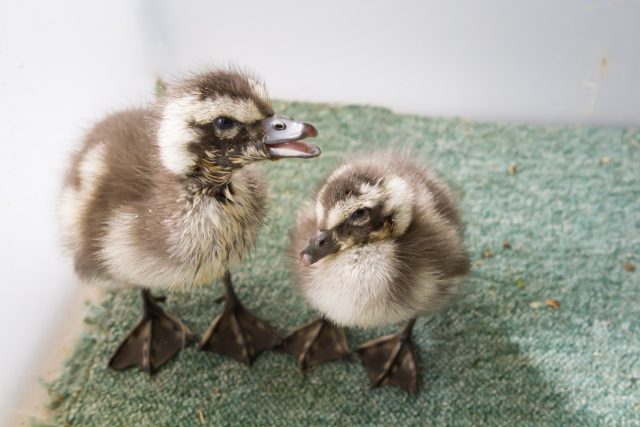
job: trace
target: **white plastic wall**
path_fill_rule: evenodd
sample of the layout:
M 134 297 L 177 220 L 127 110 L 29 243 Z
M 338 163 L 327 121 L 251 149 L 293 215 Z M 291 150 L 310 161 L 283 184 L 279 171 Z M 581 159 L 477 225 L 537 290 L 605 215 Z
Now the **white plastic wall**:
M 142 104 L 153 94 L 152 82 L 155 77 L 148 64 L 136 12 L 127 0 L 94 2 L 63 0 L 35 2 L 0 0 L 0 335 L 2 342 L 0 353 L 0 420 L 15 416 L 12 412 L 24 393 L 33 388 L 53 347 L 52 339 L 59 339 L 69 300 L 77 285 L 68 261 L 62 255 L 58 242 L 55 215 L 56 198 L 68 153 L 91 122 L 106 112 L 124 106 Z
M 640 2 L 631 0 L 506 0 L 398 1 L 378 0 L 361 1 L 325 0 L 320 2 L 235 0 L 231 1 L 195 1 L 149 0 L 144 3 L 152 19 L 144 22 L 149 34 L 164 33 L 164 50 L 156 62 L 166 73 L 186 70 L 205 61 L 229 60 L 255 68 L 268 83 L 272 95 L 280 98 L 380 104 L 400 111 L 442 116 L 460 116 L 483 120 L 609 125 L 640 125 Z

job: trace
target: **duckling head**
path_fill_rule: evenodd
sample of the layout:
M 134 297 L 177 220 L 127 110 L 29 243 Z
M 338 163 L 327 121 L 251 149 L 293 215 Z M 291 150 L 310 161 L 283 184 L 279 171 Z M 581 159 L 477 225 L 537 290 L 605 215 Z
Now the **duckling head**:
M 308 266 L 328 256 L 338 256 L 341 252 L 355 247 L 397 238 L 406 232 L 412 220 L 413 214 L 413 196 L 411 186 L 401 177 L 391 174 L 380 174 L 375 171 L 358 169 L 349 170 L 349 164 L 332 174 L 318 192 L 316 202 L 317 234 L 310 240 L 308 245 L 300 254 L 300 260 L 304 265 Z
M 194 178 L 205 185 L 221 185 L 228 182 L 233 171 L 255 161 L 288 158 L 313 158 L 321 154 L 317 146 L 301 141 L 306 138 L 317 136 L 317 130 L 310 124 L 297 121 L 291 118 L 275 114 L 263 84 L 244 72 L 231 69 L 220 69 L 196 75 L 170 86 L 157 104 L 157 140 L 161 161 L 168 170 L 179 176 Z

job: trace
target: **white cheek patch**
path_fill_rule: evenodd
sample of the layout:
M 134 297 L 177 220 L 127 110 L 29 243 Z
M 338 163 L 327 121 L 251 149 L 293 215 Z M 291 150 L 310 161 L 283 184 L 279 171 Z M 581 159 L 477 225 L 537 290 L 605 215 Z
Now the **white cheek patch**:
M 180 174 L 187 173 L 193 166 L 196 160 L 196 156 L 188 150 L 188 144 L 197 140 L 199 136 L 198 132 L 189 125 L 190 117 L 188 113 L 188 101 L 185 99 L 178 99 L 167 104 L 163 112 L 158 132 L 157 138 L 162 164 L 173 173 Z
M 385 188 L 387 197 L 383 213 L 386 215 L 393 214 L 394 228 L 394 234 L 398 235 L 404 233 L 410 224 L 412 217 L 413 202 L 414 196 L 411 188 L 405 180 L 397 176 L 394 176 L 386 181 Z
M 323 208 L 322 204 L 319 201 L 316 204 L 316 220 L 318 225 L 324 218 L 325 214 L 324 206 Z
M 334 205 L 329 211 L 327 217 L 327 229 L 332 229 L 343 221 L 351 211 L 351 206 L 357 203 L 357 199 L 352 197 L 351 197 Z
M 162 162 L 169 170 L 177 174 L 187 173 L 195 164 L 196 156 L 188 150 L 188 145 L 198 140 L 200 134 L 191 124 L 204 124 L 212 122 L 216 117 L 228 117 L 244 123 L 252 123 L 262 118 L 262 114 L 251 100 L 234 99 L 226 96 L 210 99 L 201 100 L 194 96 L 186 96 L 179 98 L 169 98 L 163 111 L 158 133 L 158 142 Z M 221 135 L 225 138 L 234 138 L 237 134 L 237 130 L 230 130 Z

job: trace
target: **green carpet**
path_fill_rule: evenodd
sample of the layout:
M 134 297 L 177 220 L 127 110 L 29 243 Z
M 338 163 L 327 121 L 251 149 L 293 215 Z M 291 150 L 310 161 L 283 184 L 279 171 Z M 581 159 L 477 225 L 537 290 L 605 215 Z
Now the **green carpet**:
M 463 295 L 443 314 L 418 320 L 414 334 L 421 373 L 418 395 L 409 395 L 395 388 L 368 390 L 367 375 L 355 356 L 350 360 L 318 367 L 302 375 L 295 359 L 280 353 L 264 353 L 250 369 L 232 360 L 190 347 L 152 378 L 136 370 L 116 373 L 105 368 L 110 354 L 139 317 L 141 308 L 138 293 L 128 292 L 108 296 L 100 306 L 91 308 L 85 331 L 59 379 L 49 386 L 54 410 L 53 426 L 326 425 L 640 425 L 640 131 L 485 124 L 395 114 L 380 108 L 278 102 L 279 112 L 312 122 L 318 127 L 323 155 L 314 161 L 289 160 L 261 165 L 270 184 L 269 216 L 255 251 L 233 275 L 239 295 L 255 314 L 270 320 L 283 334 L 316 316 L 296 293 L 285 253 L 295 211 L 331 167 L 354 152 L 366 152 L 380 148 L 413 149 L 416 160 L 428 160 L 459 192 L 473 268 Z M 222 310 L 212 301 L 223 292 L 221 282 L 192 294 L 172 294 L 166 306 L 198 334 L 204 333 L 213 316 Z M 348 336 L 351 346 L 396 329 L 350 330 Z M 547 299 L 557 299 L 560 308 L 546 306 Z

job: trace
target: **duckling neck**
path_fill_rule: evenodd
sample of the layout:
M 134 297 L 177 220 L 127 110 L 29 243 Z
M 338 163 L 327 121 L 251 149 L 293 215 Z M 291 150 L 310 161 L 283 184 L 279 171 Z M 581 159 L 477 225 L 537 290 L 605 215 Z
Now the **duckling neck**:
M 235 170 L 234 168 L 215 167 L 217 168 L 210 168 L 194 171 L 194 174 L 191 176 L 187 185 L 187 191 L 193 195 L 201 195 L 210 196 L 218 198 L 223 197 L 227 192 L 232 191 L 232 181 Z

